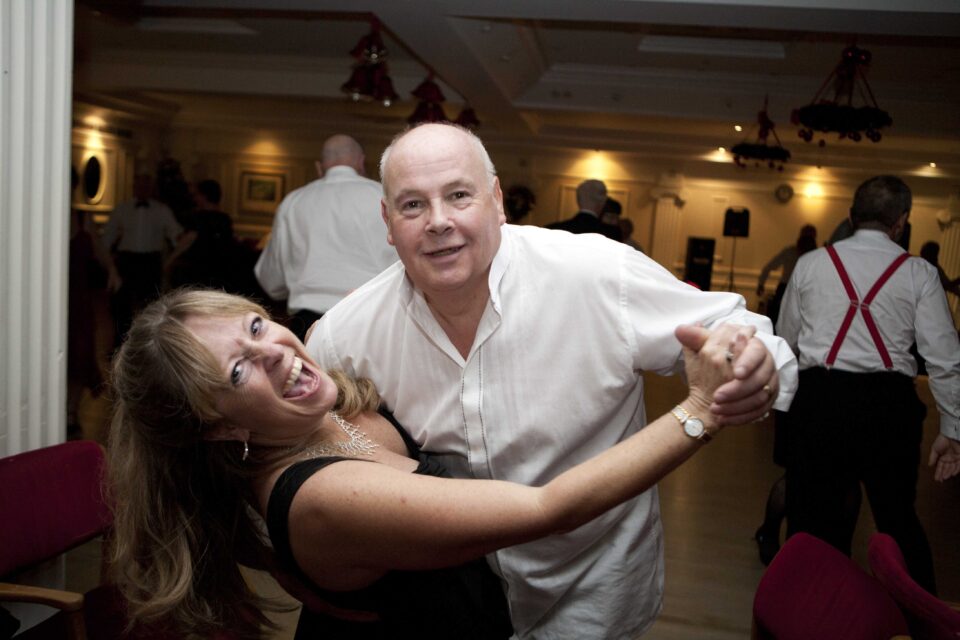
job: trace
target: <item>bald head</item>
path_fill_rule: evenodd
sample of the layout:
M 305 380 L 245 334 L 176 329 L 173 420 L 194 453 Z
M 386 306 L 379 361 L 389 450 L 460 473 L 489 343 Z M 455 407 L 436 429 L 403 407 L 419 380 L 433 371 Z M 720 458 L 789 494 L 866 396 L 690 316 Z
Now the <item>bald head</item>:
M 322 150 L 322 166 L 324 171 L 336 166 L 349 166 L 359 173 L 363 174 L 364 153 L 360 144 L 352 137 L 342 134 L 338 134 L 329 138 L 324 142 Z
M 410 128 L 397 135 L 383 153 L 380 163 L 380 175 L 385 194 L 390 195 L 391 160 L 394 156 L 399 157 L 406 151 L 426 150 L 435 145 L 444 145 L 459 149 L 459 153 L 472 155 L 472 160 L 479 162 L 488 178 L 488 185 L 492 188 L 496 179 L 496 170 L 489 155 L 480 139 L 468 129 L 452 124 L 443 124 L 429 123 Z
M 607 191 L 605 183 L 599 180 L 591 179 L 583 182 L 577 187 L 576 194 L 577 204 L 581 209 L 591 211 L 599 215 L 602 212 L 607 201 Z

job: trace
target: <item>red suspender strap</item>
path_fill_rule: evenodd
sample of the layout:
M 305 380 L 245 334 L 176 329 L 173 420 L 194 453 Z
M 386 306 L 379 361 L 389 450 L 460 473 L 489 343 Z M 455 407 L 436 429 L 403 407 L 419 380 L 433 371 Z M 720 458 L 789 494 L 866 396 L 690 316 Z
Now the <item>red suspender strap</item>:
M 880 290 L 910 255 L 906 252 L 900 254 L 887 268 L 875 283 L 861 303 L 842 263 L 833 246 L 827 246 L 827 250 L 840 276 L 851 303 L 837 336 L 827 357 L 826 364 L 829 367 L 833 365 L 840 347 L 848 331 L 857 307 L 861 310 L 864 320 L 884 365 L 888 370 L 893 368 L 893 364 L 869 308 L 870 304 Z
M 832 246 L 828 245 L 826 249 L 839 275 L 850 301 L 850 305 L 844 318 L 838 333 L 833 343 L 826 359 L 825 363 L 828 368 L 833 366 L 838 352 L 841 345 L 844 340 L 857 309 L 859 305 L 859 299 L 846 271 L 838 255 Z
M 909 253 L 905 252 L 897 257 L 888 267 L 870 290 L 864 299 L 861 305 L 861 313 L 880 355 L 884 365 L 888 370 L 893 368 L 893 364 L 883 342 L 875 322 L 869 309 L 870 304 L 878 292 L 898 268 L 903 264 L 909 256 Z

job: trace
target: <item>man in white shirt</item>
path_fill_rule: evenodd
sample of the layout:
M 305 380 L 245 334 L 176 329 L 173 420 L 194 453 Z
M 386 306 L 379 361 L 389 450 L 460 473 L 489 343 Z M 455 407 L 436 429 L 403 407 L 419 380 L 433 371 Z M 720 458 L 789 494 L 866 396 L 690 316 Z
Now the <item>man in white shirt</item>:
M 930 548 L 914 507 L 923 422 L 926 411 L 913 386 L 918 367 L 909 347 L 916 341 L 919 353 L 926 359 L 930 387 L 940 415 L 940 430 L 928 459 L 939 482 L 960 473 L 960 345 L 936 269 L 921 258 L 910 257 L 897 243 L 912 208 L 909 186 L 894 176 L 878 176 L 866 181 L 857 190 L 849 216 L 856 232 L 849 238 L 801 257 L 787 286 L 777 330 L 799 356 L 801 384 L 791 411 L 787 453 L 787 505 L 788 533 L 806 531 L 826 540 L 848 555 L 858 514 L 845 512 L 845 503 L 856 504 L 862 481 L 879 531 L 892 535 L 900 546 L 912 577 L 927 590 L 936 593 Z
M 278 208 L 269 242 L 255 266 L 255 275 L 267 294 L 277 300 L 286 299 L 291 318 L 290 327 L 300 338 L 314 321 L 350 292 L 397 260 L 396 252 L 388 243 L 379 213 L 382 190 L 379 183 L 364 177 L 364 153 L 358 142 L 347 135 L 334 135 L 325 141 L 322 152 L 323 177 L 289 193 Z
M 115 264 L 123 284 L 113 297 L 111 303 L 115 324 L 115 345 L 119 346 L 131 323 L 134 315 L 150 301 L 157 297 L 162 284 L 164 251 L 172 250 L 183 230 L 176 220 L 171 209 L 164 204 L 152 198 L 154 182 L 150 174 L 137 174 L 134 179 L 134 198 L 119 204 L 113 211 L 105 227 L 101 242 L 108 251 L 115 251 Z
M 642 370 L 675 373 L 682 365 L 681 348 L 672 333 L 678 324 L 702 321 L 709 327 L 726 320 L 767 330 L 762 339 L 750 338 L 754 327 L 743 327 L 729 355 L 736 378 L 717 391 L 711 410 L 729 425 L 759 419 L 774 405 L 785 409 L 795 389 L 796 363 L 786 343 L 771 335 L 768 320 L 746 311 L 742 297 L 726 293 L 704 293 L 682 283 L 641 253 L 596 234 L 576 235 L 529 226 L 506 225 L 500 188 L 492 162 L 478 138 L 457 126 L 432 124 L 419 126 L 395 139 L 380 161 L 384 187 L 383 216 L 401 261 L 359 289 L 315 324 L 307 349 L 322 365 L 373 379 L 388 407 L 425 450 L 440 457 L 455 477 L 496 478 L 537 486 L 644 427 Z M 499 551 L 487 558 L 504 582 L 517 638 L 572 639 L 634 638 L 649 628 L 660 610 L 663 588 L 663 542 L 655 487 L 630 502 L 569 533 Z M 677 428 L 696 426 L 679 411 Z

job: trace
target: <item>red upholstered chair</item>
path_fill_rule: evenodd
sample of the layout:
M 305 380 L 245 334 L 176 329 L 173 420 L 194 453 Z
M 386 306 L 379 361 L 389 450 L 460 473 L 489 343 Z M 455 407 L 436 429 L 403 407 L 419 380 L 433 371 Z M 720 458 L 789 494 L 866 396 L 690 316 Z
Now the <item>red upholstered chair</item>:
M 771 563 L 760 582 L 754 600 L 753 638 L 776 640 L 885 640 L 908 633 L 907 624 L 896 604 L 883 587 L 850 559 L 828 544 L 808 534 L 798 533 L 789 538 Z
M 914 637 L 923 640 L 960 640 L 960 605 L 947 603 L 932 595 L 917 584 L 908 574 L 903 555 L 894 539 L 886 533 L 876 533 L 871 537 L 868 547 L 868 562 L 875 577 L 884 586 L 900 607 L 904 614 Z
M 105 456 L 101 446 L 91 441 L 73 441 L 0 459 L 0 580 L 44 562 L 109 531 L 112 517 L 102 491 Z M 60 610 L 55 616 L 21 634 L 17 638 L 114 640 L 121 637 L 127 621 L 124 601 L 117 588 L 104 583 L 85 594 L 0 582 L 0 602 L 26 602 L 48 605 Z M 137 628 L 128 638 L 132 640 L 159 640 L 168 636 L 158 631 Z M 223 633 L 220 640 L 228 640 L 231 636 Z

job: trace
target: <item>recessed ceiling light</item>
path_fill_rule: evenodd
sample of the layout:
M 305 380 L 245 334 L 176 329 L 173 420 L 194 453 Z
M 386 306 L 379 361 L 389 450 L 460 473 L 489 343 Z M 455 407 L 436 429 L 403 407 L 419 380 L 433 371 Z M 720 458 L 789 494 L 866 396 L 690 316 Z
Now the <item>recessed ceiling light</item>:
M 742 126 L 740 125 L 735 125 L 734 127 L 735 131 L 740 132 L 742 131 Z
M 636 49 L 642 52 L 722 56 L 744 58 L 785 59 L 785 49 L 783 44 L 779 42 L 741 39 L 731 39 L 648 35 L 642 37 Z
M 138 20 L 136 27 L 141 30 L 149 31 L 170 32 L 240 35 L 256 35 L 258 32 L 234 20 L 222 19 L 188 18 L 146 17 Z

